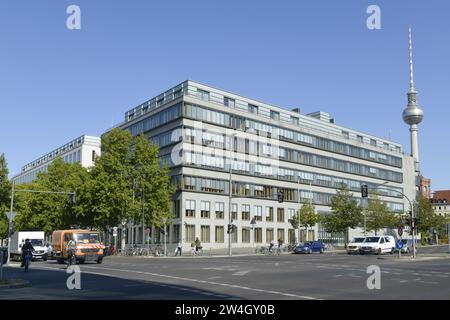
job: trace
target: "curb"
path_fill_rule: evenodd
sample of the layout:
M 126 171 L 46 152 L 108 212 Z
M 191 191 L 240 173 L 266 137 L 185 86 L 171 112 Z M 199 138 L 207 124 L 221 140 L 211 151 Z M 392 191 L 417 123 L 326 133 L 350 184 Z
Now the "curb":
M 15 289 L 27 287 L 31 286 L 31 283 L 28 281 L 20 279 L 15 279 L 11 280 L 8 280 L 12 282 L 11 284 L 5 284 L 7 285 L 0 284 L 0 290 Z

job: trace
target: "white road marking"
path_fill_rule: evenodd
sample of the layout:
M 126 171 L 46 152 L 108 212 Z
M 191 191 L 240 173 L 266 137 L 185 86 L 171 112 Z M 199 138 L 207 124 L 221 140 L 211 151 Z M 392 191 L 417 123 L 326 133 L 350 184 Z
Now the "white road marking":
M 121 277 L 117 275 L 103 273 L 99 272 L 91 271 L 87 271 L 84 269 L 96 269 L 113 271 L 146 275 L 163 278 L 178 280 L 189 282 L 199 283 L 227 287 L 235 288 L 244 290 L 260 292 L 283 296 L 294 297 L 298 299 L 313 300 L 321 300 L 321 299 L 309 296 L 305 296 L 282 292 L 253 288 L 230 284 L 189 278 L 174 276 L 141 271 L 129 270 L 125 270 L 121 269 L 91 266 L 84 266 L 82 273 L 98 275 L 112 277 L 120 279 L 133 280 L 137 280 L 129 277 Z M 45 269 L 65 271 L 65 270 L 50 267 L 40 266 L 38 267 Z M 175 287 L 180 290 L 184 290 L 182 288 Z M 185 291 L 193 291 L 189 289 Z
M 206 279 L 210 280 L 222 278 L 221 276 L 220 276 L 214 276 Z
M 244 270 L 242 271 L 236 272 L 231 275 L 235 276 L 243 276 L 250 272 L 250 270 Z

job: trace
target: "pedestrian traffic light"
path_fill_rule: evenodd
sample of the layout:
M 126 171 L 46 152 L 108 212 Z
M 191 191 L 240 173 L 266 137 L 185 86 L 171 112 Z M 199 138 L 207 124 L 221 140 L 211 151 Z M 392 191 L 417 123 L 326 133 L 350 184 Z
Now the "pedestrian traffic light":
M 232 225 L 230 224 L 228 224 L 227 232 L 228 234 L 232 233 Z
M 363 198 L 367 198 L 368 196 L 368 186 L 366 185 L 361 185 L 361 195 Z
M 284 201 L 284 192 L 282 191 L 278 191 L 277 198 L 279 203 L 283 203 Z

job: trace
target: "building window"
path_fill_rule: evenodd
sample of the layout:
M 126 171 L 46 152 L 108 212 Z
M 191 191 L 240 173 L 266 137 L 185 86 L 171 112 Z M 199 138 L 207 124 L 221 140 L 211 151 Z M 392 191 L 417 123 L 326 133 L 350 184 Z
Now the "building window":
M 224 219 L 224 203 L 222 202 L 216 202 L 215 205 L 215 213 L 216 219 Z
M 91 161 L 94 162 L 95 162 L 96 158 L 96 153 L 94 149 L 92 152 L 92 156 Z
M 209 243 L 210 241 L 210 226 L 204 225 L 202 225 L 201 228 L 201 242 Z
M 277 208 L 277 222 L 282 223 L 286 222 L 285 221 L 285 219 L 284 208 Z
M 349 132 L 345 131 L 342 131 L 342 135 L 345 139 L 349 139 Z
M 197 89 L 197 97 L 200 99 L 207 101 L 209 101 L 209 92 L 205 91 L 206 90 Z
M 270 117 L 275 120 L 280 120 L 280 113 L 272 110 L 270 112 Z
M 237 243 L 238 241 L 238 233 L 239 227 L 236 227 L 236 232 L 235 232 L 230 235 L 231 237 L 232 244 L 233 243 Z
M 285 229 L 277 229 L 277 240 L 281 240 L 284 244 L 285 238 Z
M 184 189 L 187 190 L 195 190 L 196 188 L 196 178 L 194 177 L 190 177 L 186 176 L 185 178 L 184 176 Z
M 377 146 L 377 144 L 376 140 L 372 139 L 370 139 L 370 145 L 373 146 Z
M 233 221 L 238 219 L 238 208 L 237 204 L 232 204 L 232 219 Z
M 288 242 L 291 243 L 295 243 L 296 238 L 295 235 L 295 230 L 293 229 L 288 229 Z
M 224 227 L 222 226 L 216 226 L 215 229 L 215 242 L 218 243 L 224 243 Z
M 186 207 L 185 216 L 188 217 L 194 218 L 195 216 L 195 200 L 186 200 Z
M 262 243 L 262 228 L 255 228 L 254 231 L 254 242 L 257 243 Z
M 258 221 L 262 221 L 262 206 L 255 206 L 255 220 Z
M 249 112 L 254 114 L 258 114 L 258 107 L 254 105 L 250 104 L 248 104 L 248 110 Z
M 383 143 L 383 145 L 384 149 L 389 150 L 389 144 L 387 143 Z
M 269 222 L 273 222 L 273 214 L 274 216 L 273 211 L 273 207 L 266 207 L 266 221 Z
M 293 219 L 295 213 L 295 209 L 288 209 L 288 221 L 292 220 L 292 217 Z
M 291 123 L 295 125 L 299 125 L 299 118 L 292 116 L 291 117 Z
M 208 201 L 201 201 L 201 218 L 210 218 L 210 202 Z
M 235 107 L 235 100 L 227 97 L 224 97 L 224 105 L 228 107 L 233 108 Z
M 250 243 L 250 229 L 245 227 L 243 227 L 242 230 L 242 243 Z
M 270 243 L 273 239 L 274 241 L 274 230 L 271 228 L 267 228 L 266 231 L 266 243 Z
M 244 205 L 246 204 L 242 205 L 242 220 L 250 220 L 250 205 Z
M 173 224 L 173 238 L 172 242 L 175 243 L 181 242 L 180 231 L 180 226 L 179 224 L 175 224 L 174 226 Z
M 185 226 L 185 242 L 190 243 L 194 242 L 195 240 L 195 225 L 191 225 L 187 224 Z
M 358 142 L 363 143 L 363 136 L 357 135 L 357 138 Z

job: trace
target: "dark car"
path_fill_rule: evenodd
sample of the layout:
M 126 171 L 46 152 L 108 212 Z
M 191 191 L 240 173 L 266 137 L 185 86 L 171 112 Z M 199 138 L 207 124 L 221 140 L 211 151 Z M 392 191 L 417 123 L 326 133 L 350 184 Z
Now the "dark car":
M 310 254 L 314 252 L 316 252 L 323 253 L 325 249 L 325 246 L 323 242 L 319 241 L 312 241 L 310 242 L 305 242 L 305 243 L 298 246 L 294 249 L 294 253 L 301 253 Z

